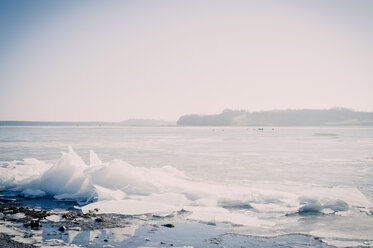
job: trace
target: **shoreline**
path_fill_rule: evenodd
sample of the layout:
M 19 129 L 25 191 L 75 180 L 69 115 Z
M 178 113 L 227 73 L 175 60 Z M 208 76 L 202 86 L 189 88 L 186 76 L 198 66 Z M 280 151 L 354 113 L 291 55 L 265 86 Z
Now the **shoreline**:
M 109 214 L 97 214 L 93 212 L 83 214 L 79 209 L 69 208 L 48 208 L 35 207 L 16 198 L 2 197 L 0 199 L 0 247 L 22 248 L 41 247 L 147 247 L 182 247 L 186 248 L 211 247 L 290 247 L 294 246 L 303 247 L 331 247 L 318 238 L 310 235 L 300 234 L 293 234 L 279 235 L 272 237 L 262 237 L 238 234 L 221 224 L 214 224 L 180 221 L 176 216 L 170 217 L 128 216 Z

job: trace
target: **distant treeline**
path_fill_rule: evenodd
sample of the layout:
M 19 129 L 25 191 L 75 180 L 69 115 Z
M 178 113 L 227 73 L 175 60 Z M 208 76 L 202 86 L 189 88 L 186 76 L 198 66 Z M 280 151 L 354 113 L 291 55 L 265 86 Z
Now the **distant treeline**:
M 202 115 L 192 114 L 181 116 L 177 122 L 177 125 L 184 126 L 312 126 L 335 125 L 369 125 L 373 126 L 373 112 L 360 112 L 342 108 L 331 108 L 333 109 L 321 110 L 312 109 L 292 110 L 276 110 L 268 111 L 250 112 L 242 110 L 232 110 L 228 109 L 219 114 L 211 115 Z
M 348 126 L 373 126 L 373 112 L 361 112 L 343 108 L 333 108 L 325 110 L 308 109 L 296 110 L 276 110 L 268 111 L 250 112 L 243 110 L 235 110 L 225 109 L 222 113 L 213 115 L 203 115 L 193 114 L 181 116 L 176 124 L 180 126 L 323 126 L 327 125 L 334 126 L 339 125 Z M 131 119 L 120 122 L 52 122 L 30 121 L 0 121 L 0 126 L 174 126 L 175 122 L 169 122 L 160 120 L 138 119 Z

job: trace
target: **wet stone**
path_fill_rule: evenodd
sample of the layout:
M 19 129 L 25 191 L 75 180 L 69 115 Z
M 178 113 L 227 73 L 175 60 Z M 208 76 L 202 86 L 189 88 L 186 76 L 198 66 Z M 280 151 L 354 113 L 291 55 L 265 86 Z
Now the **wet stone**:
M 105 221 L 101 218 L 96 218 L 95 221 L 98 222 L 102 222 Z
M 65 226 L 60 226 L 62 227 L 59 227 L 58 231 L 63 232 L 67 229 L 66 228 Z
M 38 228 L 42 227 L 42 226 L 39 221 L 33 220 L 32 220 L 30 224 L 30 227 L 33 228 Z
M 168 223 L 169 224 L 163 224 L 162 226 L 169 228 L 173 228 L 176 227 L 172 224 Z

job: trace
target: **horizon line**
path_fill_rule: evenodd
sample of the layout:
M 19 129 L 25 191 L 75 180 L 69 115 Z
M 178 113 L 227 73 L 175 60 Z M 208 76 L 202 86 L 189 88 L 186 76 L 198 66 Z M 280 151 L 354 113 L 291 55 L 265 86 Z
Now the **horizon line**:
M 290 111 L 313 110 L 321 110 L 325 111 L 330 110 L 346 110 L 356 112 L 358 112 L 373 113 L 373 111 L 369 111 L 357 110 L 351 108 L 343 107 L 332 107 L 330 108 L 294 108 L 280 109 L 258 110 L 252 111 L 244 109 L 240 109 L 226 108 L 222 110 L 218 113 L 210 114 L 206 114 L 190 113 L 181 115 L 178 119 L 183 116 L 188 115 L 217 115 L 222 113 L 227 110 L 236 111 L 244 111 L 248 113 L 265 112 L 286 111 Z M 173 122 L 177 123 L 177 120 L 170 120 L 150 118 L 129 118 L 119 121 L 76 121 L 64 120 L 60 121 L 52 120 L 10 120 L 11 119 L 4 120 L 0 120 L 0 122 L 33 122 L 54 123 L 119 123 L 131 120 L 146 121 L 150 121 Z

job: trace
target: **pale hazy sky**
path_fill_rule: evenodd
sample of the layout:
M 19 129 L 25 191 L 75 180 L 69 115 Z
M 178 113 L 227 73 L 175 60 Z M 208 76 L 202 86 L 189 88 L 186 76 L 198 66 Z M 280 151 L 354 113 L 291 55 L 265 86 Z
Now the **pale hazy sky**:
M 256 110 L 299 108 L 328 108 L 337 106 L 373 112 L 373 1 L 314 0 L 304 1 L 231 1 L 173 1 L 96 1 L 0 0 L 0 120 L 83 121 L 119 121 L 130 118 L 149 118 L 175 120 L 181 115 L 189 113 L 217 113 L 226 108 Z

